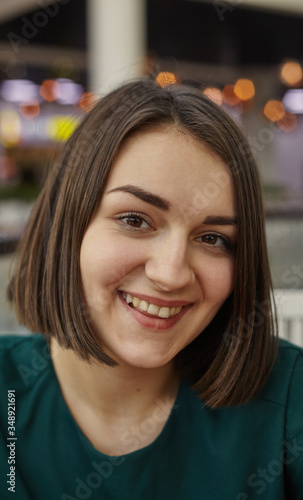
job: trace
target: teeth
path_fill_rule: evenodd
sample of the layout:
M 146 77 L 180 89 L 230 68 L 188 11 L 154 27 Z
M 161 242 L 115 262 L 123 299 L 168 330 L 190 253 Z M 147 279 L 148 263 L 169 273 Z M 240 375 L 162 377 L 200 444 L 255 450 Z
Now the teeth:
M 166 306 L 164 307 L 160 307 L 156 305 L 151 304 L 144 300 L 141 300 L 136 297 L 132 297 L 128 292 L 127 294 L 123 293 L 123 298 L 128 304 L 132 303 L 133 307 L 142 310 L 140 311 L 148 312 L 149 314 L 158 316 L 161 318 L 168 318 L 174 316 L 180 312 L 183 306 L 172 307 L 170 308 Z
M 141 301 L 140 302 L 139 306 L 140 310 L 141 310 L 145 312 L 147 311 L 149 306 L 148 302 L 147 302 L 143 300 Z
M 159 311 L 158 316 L 162 318 L 168 318 L 170 315 L 170 308 L 168 307 L 161 307 Z
M 132 301 L 133 305 L 135 308 L 139 307 L 140 303 L 140 299 L 139 299 L 135 297 L 134 297 Z
M 132 298 L 130 294 L 127 294 L 126 299 L 124 295 L 123 295 L 127 303 L 131 303 L 132 302 Z
M 160 308 L 157 306 L 153 304 L 149 304 L 147 311 L 150 314 L 154 315 L 158 315 Z

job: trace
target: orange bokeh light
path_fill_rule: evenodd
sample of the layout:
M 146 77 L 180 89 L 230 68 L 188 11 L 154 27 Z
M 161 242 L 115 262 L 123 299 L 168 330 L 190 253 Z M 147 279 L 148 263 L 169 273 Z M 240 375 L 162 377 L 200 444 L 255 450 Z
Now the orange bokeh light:
M 290 132 L 297 128 L 297 124 L 298 124 L 296 115 L 293 114 L 288 112 L 285 112 L 285 114 L 283 118 L 277 122 L 278 126 L 284 131 L 286 132 Z
M 287 62 L 286 62 L 282 65 L 280 74 L 281 80 L 285 83 L 290 86 L 295 86 L 299 84 L 302 80 L 303 76 L 303 73 L 302 68 L 299 62 L 293 61 L 289 61 Z
M 175 75 L 173 73 L 169 72 L 160 72 L 157 76 L 155 81 L 159 86 L 163 88 L 169 85 L 175 84 L 177 83 L 177 79 Z
M 238 79 L 235 85 L 233 90 L 235 95 L 242 101 L 247 101 L 251 99 L 255 96 L 255 88 L 253 83 L 252 80 L 246 79 Z
M 40 108 L 39 104 L 37 100 L 33 99 L 33 100 L 25 102 L 20 104 L 19 109 L 20 114 L 25 118 L 28 119 L 32 119 L 39 115 L 40 113 Z
M 276 122 L 280 120 L 284 117 L 285 113 L 284 107 L 281 101 L 275 100 L 269 100 L 265 105 L 263 110 L 264 114 L 270 121 L 275 122 Z
M 223 89 L 222 93 L 223 99 L 226 104 L 230 106 L 234 106 L 241 103 L 239 102 L 241 102 L 239 98 L 235 95 L 234 90 L 234 85 L 228 84 Z
M 217 105 L 221 106 L 223 102 L 223 97 L 222 93 L 219 88 L 214 87 L 211 87 L 204 89 L 203 93 L 210 99 L 216 103 Z
M 48 102 L 52 102 L 56 100 L 60 95 L 61 91 L 60 90 L 60 86 L 58 82 L 54 80 L 46 80 L 41 84 L 40 91 L 40 95 Z
M 79 106 L 83 111 L 87 112 L 91 111 L 98 101 L 99 100 L 99 96 L 98 95 L 91 92 L 84 92 L 81 97 L 80 101 L 79 102 Z

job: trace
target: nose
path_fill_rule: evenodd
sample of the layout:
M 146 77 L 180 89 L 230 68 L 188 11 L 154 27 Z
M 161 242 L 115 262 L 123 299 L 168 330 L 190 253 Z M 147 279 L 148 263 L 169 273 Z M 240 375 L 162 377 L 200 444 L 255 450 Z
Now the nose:
M 153 282 L 155 286 L 163 291 L 174 291 L 192 285 L 195 280 L 195 274 L 190 261 L 190 252 L 187 239 L 179 235 L 165 237 L 159 242 L 155 246 L 151 245 L 149 256 L 145 265 L 145 275 Z

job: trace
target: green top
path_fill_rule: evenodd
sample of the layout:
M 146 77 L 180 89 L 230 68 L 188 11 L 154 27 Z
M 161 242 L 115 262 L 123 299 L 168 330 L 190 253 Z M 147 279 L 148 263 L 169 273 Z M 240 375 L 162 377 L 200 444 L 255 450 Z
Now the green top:
M 3 438 L 0 450 L 0 499 L 31 500 L 174 500 L 280 500 L 284 499 L 303 500 L 303 350 L 284 341 L 280 342 L 279 354 L 267 384 L 256 399 L 244 405 L 214 410 L 207 408 L 185 382 L 181 383 L 175 404 L 162 432 L 151 445 L 123 456 L 110 457 L 96 450 L 77 426 L 63 399 L 44 338 L 39 335 L 0 337 L 0 400 L 0 431 Z M 133 428 L 122 438 L 138 442 L 140 435 L 152 432 L 154 419 L 161 418 L 161 401 L 159 407 L 150 419 L 143 421 L 140 428 Z M 16 391 L 10 393 L 10 429 L 8 429 L 8 391 Z

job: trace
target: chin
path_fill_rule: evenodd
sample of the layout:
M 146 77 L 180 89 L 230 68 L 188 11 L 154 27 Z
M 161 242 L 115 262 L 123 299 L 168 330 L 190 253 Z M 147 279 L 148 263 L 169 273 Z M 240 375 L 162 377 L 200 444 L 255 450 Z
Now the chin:
M 146 369 L 155 369 L 160 368 L 172 362 L 172 358 L 167 356 L 167 354 L 156 354 L 152 355 L 150 352 L 145 354 L 139 353 L 134 353 L 127 355 L 116 357 L 117 356 L 112 356 L 117 362 L 121 366 L 127 366 L 135 368 Z

